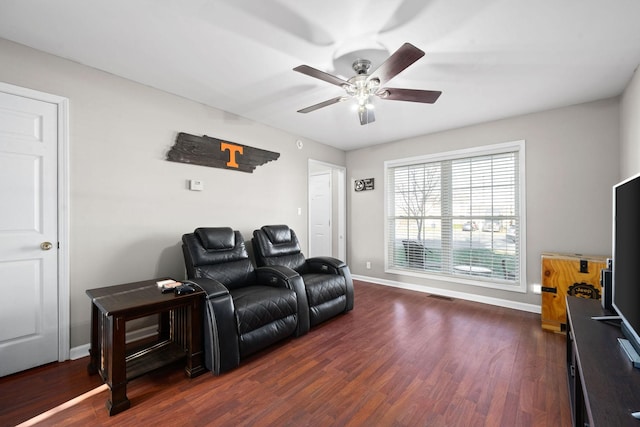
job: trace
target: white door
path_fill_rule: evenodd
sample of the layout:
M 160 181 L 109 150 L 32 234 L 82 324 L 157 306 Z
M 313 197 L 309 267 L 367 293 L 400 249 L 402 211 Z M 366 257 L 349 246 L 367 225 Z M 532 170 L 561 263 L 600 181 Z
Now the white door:
M 0 377 L 12 373 L 58 360 L 58 243 L 57 192 L 58 108 L 56 104 L 0 92 L 0 199 L 2 203 L 0 216 Z
M 309 175 L 310 219 L 310 257 L 317 256 L 332 256 L 332 230 L 331 225 L 332 205 L 331 200 L 332 196 L 331 185 L 331 172 Z
M 335 208 L 337 220 L 337 233 L 338 243 L 337 254 L 332 255 L 343 261 L 347 262 L 346 253 L 346 243 L 345 239 L 346 229 L 346 198 L 345 194 L 346 188 L 346 180 L 344 168 L 335 168 L 332 170 L 336 177 L 335 182 L 335 190 L 337 198 L 337 207 Z M 332 228 L 336 228 L 335 222 Z

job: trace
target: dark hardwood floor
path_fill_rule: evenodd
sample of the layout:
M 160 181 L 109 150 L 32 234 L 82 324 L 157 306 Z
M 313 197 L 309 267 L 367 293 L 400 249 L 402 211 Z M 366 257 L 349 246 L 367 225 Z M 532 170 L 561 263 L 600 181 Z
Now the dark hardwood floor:
M 308 335 L 281 343 L 242 362 L 238 369 L 218 377 L 206 373 L 194 379 L 186 378 L 181 366 L 171 366 L 131 381 L 127 387 L 131 408 L 111 418 L 104 407 L 107 393 L 103 391 L 43 421 L 41 425 L 103 425 L 132 426 L 148 425 L 239 426 L 571 426 L 565 365 L 565 338 L 561 335 L 542 331 L 539 315 L 459 300 L 451 300 L 420 293 L 356 281 L 355 310 L 312 329 Z M 16 425 L 100 385 L 99 377 L 86 375 L 87 357 L 79 360 L 53 364 L 0 379 L 0 426 Z

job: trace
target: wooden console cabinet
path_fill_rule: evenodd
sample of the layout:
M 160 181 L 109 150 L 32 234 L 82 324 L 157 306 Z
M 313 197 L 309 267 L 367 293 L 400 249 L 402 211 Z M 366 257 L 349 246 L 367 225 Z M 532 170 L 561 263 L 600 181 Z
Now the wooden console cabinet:
M 640 369 L 634 368 L 631 362 L 617 342 L 617 338 L 622 336 L 620 328 L 616 325 L 592 319 L 593 316 L 602 316 L 608 314 L 603 311 L 600 301 L 569 296 L 566 300 L 567 312 L 567 368 L 572 416 L 574 426 L 605 427 L 640 427 L 640 420 L 631 417 L 632 412 L 640 411 Z
M 566 316 L 565 301 L 567 295 L 593 299 L 600 299 L 602 290 L 600 282 L 601 269 L 607 269 L 605 256 L 590 256 L 574 254 L 542 253 L 542 289 L 541 314 L 542 328 L 555 332 L 564 332 L 566 327 Z

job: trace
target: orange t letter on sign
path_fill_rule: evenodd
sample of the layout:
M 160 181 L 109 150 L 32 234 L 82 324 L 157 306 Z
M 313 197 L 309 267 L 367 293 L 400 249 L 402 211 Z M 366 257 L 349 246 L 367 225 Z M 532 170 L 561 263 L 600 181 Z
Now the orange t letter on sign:
M 243 147 L 225 142 L 221 142 L 220 147 L 221 151 L 229 150 L 229 160 L 226 165 L 229 167 L 238 168 L 239 166 L 236 160 L 236 153 L 243 154 Z

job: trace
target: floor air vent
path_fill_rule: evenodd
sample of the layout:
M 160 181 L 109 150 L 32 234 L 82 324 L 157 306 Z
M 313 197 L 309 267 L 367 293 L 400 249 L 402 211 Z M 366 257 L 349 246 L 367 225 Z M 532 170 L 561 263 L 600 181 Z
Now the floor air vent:
M 429 297 L 432 298 L 438 299 L 446 301 L 453 301 L 454 299 L 450 297 L 438 295 L 432 294 L 430 294 Z

